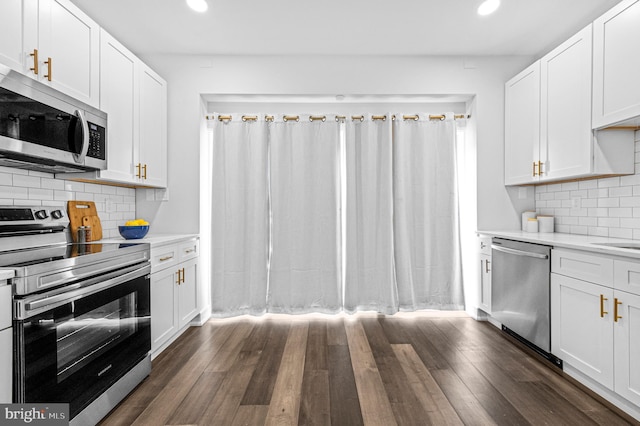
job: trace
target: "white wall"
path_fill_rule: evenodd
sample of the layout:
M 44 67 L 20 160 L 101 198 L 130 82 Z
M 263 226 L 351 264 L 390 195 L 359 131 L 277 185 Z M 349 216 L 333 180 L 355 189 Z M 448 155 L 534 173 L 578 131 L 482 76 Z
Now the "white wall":
M 416 57 L 394 56 L 311 56 L 307 57 L 239 56 L 206 57 L 171 55 L 153 55 L 142 58 L 168 81 L 168 125 L 169 201 L 146 201 L 143 196 L 137 196 L 136 215 L 154 220 L 154 228 L 163 232 L 199 233 L 199 176 L 201 106 L 199 97 L 203 94 L 329 95 L 474 95 L 477 127 L 478 193 L 478 229 L 518 229 L 521 211 L 534 207 L 533 194 L 523 200 L 517 199 L 518 188 L 505 188 L 503 184 L 503 150 L 504 82 L 531 62 L 531 57 Z

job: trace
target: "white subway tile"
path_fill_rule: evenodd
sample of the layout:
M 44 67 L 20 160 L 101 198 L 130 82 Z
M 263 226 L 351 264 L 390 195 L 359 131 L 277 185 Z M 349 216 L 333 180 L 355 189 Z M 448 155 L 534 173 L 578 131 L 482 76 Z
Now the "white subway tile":
M 584 208 L 571 208 L 570 211 L 570 215 L 573 216 L 588 216 L 588 209 Z
M 620 184 L 621 186 L 640 185 L 640 174 L 636 174 L 634 175 L 621 176 L 620 178 Z
M 6 185 L 10 186 L 13 185 L 13 175 L 8 173 L 0 173 L 0 185 Z
M 556 227 L 556 232 L 563 233 L 571 233 L 571 226 L 569 225 L 559 225 L 557 226 Z
M 560 192 L 555 192 L 554 194 L 554 198 L 558 200 L 568 200 L 571 198 L 571 194 L 570 191 L 562 191 Z
M 584 208 L 597 207 L 597 199 L 594 199 L 584 198 L 582 199 L 581 200 L 581 206 Z
M 28 199 L 28 189 L 26 188 L 0 185 L 0 198 L 5 199 Z
M 570 192 L 570 196 L 573 197 L 577 197 L 584 198 L 588 197 L 588 190 L 584 189 L 580 190 L 574 190 Z
M 640 196 L 636 197 L 624 197 L 620 198 L 620 206 L 623 207 L 640 207 Z
M 541 193 L 540 196 L 540 200 L 551 200 L 555 199 L 554 193 Z
M 633 187 L 631 186 L 624 186 L 620 187 L 614 187 L 609 189 L 609 196 L 612 197 L 625 197 L 632 196 L 633 194 Z
M 104 187 L 103 185 L 102 192 L 104 194 L 109 194 L 113 195 L 117 194 L 117 187 L 106 185 Z
M 640 239 L 640 229 L 633 229 L 633 237 L 634 241 L 636 239 Z
M 633 234 L 632 229 L 624 228 L 609 228 L 609 237 L 618 238 L 632 239 L 633 238 Z
M 81 182 L 69 181 L 68 179 L 66 182 L 65 180 L 65 185 L 64 189 L 67 191 L 72 192 L 84 192 L 85 190 L 85 184 Z
M 608 213 L 610 217 L 632 217 L 632 208 L 628 207 L 622 207 L 618 208 L 609 208 L 609 213 Z
M 577 182 L 569 182 L 567 183 L 562 183 L 561 185 L 562 191 L 569 191 L 578 190 L 579 188 L 579 183 Z
M 7 173 L 15 175 L 27 175 L 30 173 L 26 170 L 25 170 L 13 168 L 2 166 L 0 166 L 0 172 Z
M 621 218 L 620 221 L 620 227 L 625 228 L 640 228 L 640 218 Z
M 124 196 L 124 198 L 123 202 L 130 203 L 134 203 L 134 205 L 136 200 L 135 195 L 133 196 Z
M 18 187 L 22 187 L 41 188 L 41 179 L 40 177 L 24 175 L 13 175 L 13 185 Z
M 608 191 L 607 187 L 602 189 L 590 189 L 588 190 L 588 194 L 589 198 L 601 198 L 608 197 Z
M 58 190 L 54 190 L 54 198 L 55 200 L 64 201 L 74 200 L 73 194 L 73 192 L 67 191 Z
M 570 209 L 566 208 L 556 208 L 555 211 L 555 216 L 570 216 Z
M 64 190 L 64 180 L 57 179 L 51 178 L 42 178 L 41 181 L 41 187 L 45 189 L 51 189 Z
M 39 177 L 44 178 L 54 178 L 54 174 L 52 173 L 48 173 L 36 171 L 30 171 L 32 170 L 28 171 L 28 175 L 31 176 Z
M 595 227 L 599 226 L 598 225 L 598 219 L 594 217 L 578 217 L 579 220 L 577 224 L 584 226 Z
M 94 194 L 89 192 L 76 192 L 74 197 L 76 200 L 85 201 L 94 201 Z
M 54 198 L 54 191 L 50 189 L 30 188 L 28 188 L 28 198 L 31 200 L 53 200 Z
M 66 201 L 52 200 L 43 200 L 42 203 L 43 206 L 53 207 L 57 207 L 64 208 L 66 209 L 66 205 L 67 205 Z
M 582 190 L 594 189 L 598 187 L 598 184 L 596 180 L 587 180 L 585 181 L 580 181 L 579 184 L 579 189 Z
M 598 207 L 619 207 L 620 203 L 620 198 L 599 198 L 598 201 Z
M 102 193 L 104 186 L 105 185 L 99 185 L 90 183 L 86 183 L 85 186 L 85 192 L 90 192 L 95 194 Z
M 20 199 L 14 199 L 13 201 L 13 205 L 18 206 L 38 206 L 42 205 L 40 200 Z
M 557 208 L 562 207 L 562 200 L 550 200 L 548 201 L 547 202 L 547 207 L 552 207 Z
M 620 218 L 613 218 L 601 217 L 599 218 L 598 219 L 598 226 L 601 227 L 620 227 Z
M 547 207 L 547 201 L 536 201 L 535 206 L 536 206 L 536 210 Z
M 588 233 L 588 227 L 584 226 L 579 226 L 573 225 L 569 228 L 571 229 L 570 233 L 575 234 L 583 235 L 587 235 Z
M 588 216 L 599 217 L 607 217 L 608 215 L 608 208 L 589 208 L 588 211 Z
M 640 207 L 638 208 L 633 208 L 633 217 L 640 217 Z
M 566 225 L 580 225 L 579 220 L 581 218 L 575 217 L 563 216 L 562 218 L 561 216 L 561 224 Z
M 551 185 L 547 185 L 547 191 L 550 192 L 554 192 L 561 191 L 562 189 L 562 184 L 549 184 Z
M 562 203 L 561 207 L 566 208 L 571 208 L 572 206 L 572 201 L 569 199 L 560 200 L 562 201 Z
M 606 237 L 610 234 L 608 228 L 596 227 L 589 227 L 588 234 L 589 235 Z
M 553 216 L 555 214 L 555 210 L 552 208 L 541 208 L 539 214 L 545 215 L 549 215 Z
M 535 187 L 535 192 L 538 193 L 543 193 L 547 192 L 547 185 L 540 185 Z
M 610 177 L 612 178 L 608 178 L 598 179 L 598 188 L 604 188 L 615 187 L 620 186 L 620 177 Z

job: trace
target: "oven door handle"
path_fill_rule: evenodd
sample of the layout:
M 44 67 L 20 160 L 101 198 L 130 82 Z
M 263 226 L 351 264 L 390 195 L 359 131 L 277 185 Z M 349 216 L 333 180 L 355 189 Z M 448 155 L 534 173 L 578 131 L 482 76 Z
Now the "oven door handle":
M 548 259 L 549 257 L 548 255 L 525 251 L 504 247 L 499 246 L 492 244 L 491 246 L 492 250 L 500 251 L 505 253 L 519 256 L 523 256 L 541 259 Z
M 14 315 L 16 320 L 24 320 L 38 314 L 55 308 L 76 300 L 119 285 L 136 278 L 149 274 L 151 269 L 150 264 L 146 263 L 142 268 L 138 265 L 116 271 L 93 278 L 89 280 L 66 287 L 64 292 L 53 295 L 49 295 L 45 293 L 14 301 L 15 314 Z

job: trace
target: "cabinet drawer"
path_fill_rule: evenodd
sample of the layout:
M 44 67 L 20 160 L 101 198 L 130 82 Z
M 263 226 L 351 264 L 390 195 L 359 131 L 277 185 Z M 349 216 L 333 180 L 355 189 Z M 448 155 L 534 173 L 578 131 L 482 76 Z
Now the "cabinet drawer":
M 181 262 L 190 259 L 197 257 L 199 254 L 199 239 L 194 239 L 189 241 L 181 243 L 180 244 L 178 249 Z
M 171 244 L 157 247 L 151 246 L 151 266 L 153 271 L 164 269 L 164 268 L 175 265 L 179 260 L 179 252 L 177 244 Z
M 620 290 L 635 294 L 640 296 L 640 262 L 618 260 L 614 260 L 614 289 Z
M 478 241 L 478 249 L 480 254 L 491 256 L 491 243 L 492 239 L 488 236 L 480 235 Z
M 562 275 L 594 283 L 605 285 L 611 287 L 613 284 L 613 260 L 602 256 L 587 254 L 583 252 L 564 249 L 554 249 L 552 252 L 552 261 L 551 268 L 552 272 Z

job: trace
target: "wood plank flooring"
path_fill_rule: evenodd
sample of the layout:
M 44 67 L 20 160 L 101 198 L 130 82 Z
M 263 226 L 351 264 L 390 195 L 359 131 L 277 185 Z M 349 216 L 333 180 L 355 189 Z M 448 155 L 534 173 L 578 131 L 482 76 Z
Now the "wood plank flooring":
M 200 327 L 192 327 L 154 361 L 151 375 L 102 421 L 101 425 L 363 425 L 619 425 L 638 423 L 624 415 L 619 415 L 565 379 L 560 371 L 547 365 L 487 323 L 478 322 L 462 314 L 430 314 L 413 317 L 364 315 L 348 317 L 272 317 L 256 319 L 213 320 Z

